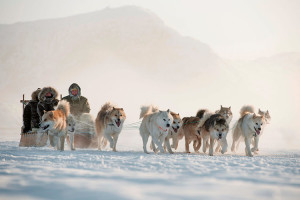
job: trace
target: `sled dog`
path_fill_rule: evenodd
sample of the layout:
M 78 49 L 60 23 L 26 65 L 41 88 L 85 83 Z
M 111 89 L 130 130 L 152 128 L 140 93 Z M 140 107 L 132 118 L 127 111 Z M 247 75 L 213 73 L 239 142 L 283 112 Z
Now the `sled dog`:
M 218 110 L 214 113 L 217 114 L 219 114 L 223 116 L 226 120 L 227 124 L 230 125 L 230 123 L 233 117 L 231 109 L 231 106 L 227 108 L 228 107 L 223 107 L 222 104 L 220 110 Z M 216 152 L 221 152 L 221 147 L 220 143 L 218 143 L 216 148 L 215 151 Z
M 169 153 L 173 153 L 172 148 L 176 149 L 174 148 L 178 145 L 177 136 L 178 138 L 179 129 L 182 125 L 182 121 L 180 117 L 179 113 L 177 114 L 173 112 L 171 112 L 171 114 L 173 118 L 173 122 L 170 129 L 169 128 L 168 134 L 165 139 L 164 144 L 164 149 L 166 150 L 167 147 Z M 170 139 L 172 139 L 172 145 L 170 145 Z
M 205 153 L 207 149 L 208 141 L 210 138 L 209 149 L 209 155 L 213 157 L 213 149 L 215 142 L 219 143 L 222 149 L 221 152 L 223 154 L 228 151 L 227 150 L 228 145 L 226 137 L 229 130 L 229 126 L 226 120 L 222 115 L 218 114 L 217 114 L 208 113 L 204 114 L 200 121 L 201 133 L 203 140 L 203 152 Z
M 257 153 L 259 151 L 258 147 L 258 143 L 260 138 L 263 134 L 265 128 L 267 124 L 269 124 L 271 120 L 271 117 L 268 110 L 266 111 L 261 111 L 259 108 L 258 113 L 259 115 L 263 116 L 264 122 L 262 126 L 262 128 L 261 133 L 252 139 L 252 142 L 253 148 L 251 148 L 251 151 L 255 153 Z
M 141 109 L 140 118 L 143 118 L 139 129 L 143 142 L 143 148 L 144 152 L 148 154 L 147 148 L 147 144 L 150 134 L 152 138 L 152 147 L 154 152 L 157 153 L 159 149 L 161 153 L 165 153 L 162 145 L 165 140 L 166 137 L 173 121 L 173 118 L 171 114 L 169 109 L 166 111 L 161 111 L 157 109 L 159 108 L 152 106 L 142 106 Z M 156 149 L 156 145 L 157 147 L 158 149 Z
M 55 110 L 53 111 L 47 111 L 49 112 L 44 111 L 44 115 L 42 117 L 41 123 L 41 127 L 44 131 L 48 131 L 49 138 L 51 146 L 56 146 L 58 150 L 64 151 L 64 147 L 65 139 L 66 136 L 68 131 L 67 124 L 67 117 L 69 116 L 70 110 L 70 106 L 68 102 L 64 100 L 63 100 L 58 103 L 58 104 Z
M 108 140 L 110 144 L 110 148 L 112 148 L 116 153 L 116 147 L 119 135 L 123 127 L 124 122 L 126 118 L 125 112 L 124 112 L 123 108 L 118 108 L 114 107 L 111 103 L 107 102 L 109 103 L 104 104 L 101 109 L 98 113 L 95 123 L 97 136 L 98 138 L 98 150 L 102 150 L 100 149 L 105 146 L 107 142 L 104 140 Z
M 258 114 L 264 117 L 265 123 L 265 124 L 269 124 L 271 120 L 271 117 L 268 110 L 267 111 L 263 111 L 259 109 Z
M 195 152 L 199 152 L 199 150 L 201 146 L 201 136 L 199 127 L 200 119 L 197 117 L 185 117 L 181 120 L 183 124 L 179 130 L 178 137 L 178 139 L 182 139 L 184 135 L 185 141 L 185 149 L 186 153 L 190 153 L 189 146 L 192 141 L 193 141 L 193 147 Z
M 75 150 L 74 139 L 75 135 L 74 137 L 76 126 L 76 124 L 74 116 L 71 114 L 69 114 L 67 118 L 67 129 L 70 141 L 70 146 L 71 150 Z
M 252 157 L 253 155 L 250 148 L 251 141 L 254 137 L 255 144 L 257 144 L 258 144 L 259 136 L 261 133 L 262 128 L 264 121 L 264 117 L 255 114 L 253 106 L 243 106 L 240 111 L 240 117 L 236 124 L 234 126 L 232 132 L 233 141 L 231 149 L 232 152 L 235 152 L 237 143 L 239 142 L 240 138 L 244 138 L 246 147 L 245 152 L 247 156 Z M 254 151 L 257 149 L 257 146 L 255 145 L 255 147 L 251 150 Z

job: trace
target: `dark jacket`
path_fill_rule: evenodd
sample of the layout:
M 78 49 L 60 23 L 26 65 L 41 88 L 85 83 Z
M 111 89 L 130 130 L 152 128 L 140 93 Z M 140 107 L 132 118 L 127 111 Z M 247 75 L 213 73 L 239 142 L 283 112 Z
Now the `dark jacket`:
M 49 111 L 54 110 L 54 107 L 57 106 L 57 105 L 59 101 L 57 98 L 58 97 L 58 93 L 54 88 L 50 87 L 44 87 L 41 92 L 40 92 L 38 97 L 39 99 L 38 108 L 38 112 L 40 120 L 40 122 L 44 113 L 44 111 Z M 51 93 L 51 97 L 46 97 L 46 95 L 49 91 Z
M 23 115 L 23 122 L 24 128 L 23 132 L 26 133 L 32 130 L 32 128 L 39 128 L 39 116 L 37 112 L 37 106 L 39 101 L 38 98 L 38 94 L 39 94 L 41 90 L 40 88 L 33 92 L 31 96 L 32 98 L 25 107 Z
M 63 100 L 67 100 L 70 104 L 70 110 L 71 114 L 75 116 L 79 116 L 83 113 L 89 113 L 90 111 L 90 106 L 88 102 L 88 99 L 83 96 L 81 96 L 81 89 L 78 84 L 74 83 L 69 87 L 69 95 L 64 97 L 63 96 Z M 73 96 L 71 92 L 71 88 L 72 90 L 73 88 L 77 88 L 78 90 L 78 94 L 77 96 Z

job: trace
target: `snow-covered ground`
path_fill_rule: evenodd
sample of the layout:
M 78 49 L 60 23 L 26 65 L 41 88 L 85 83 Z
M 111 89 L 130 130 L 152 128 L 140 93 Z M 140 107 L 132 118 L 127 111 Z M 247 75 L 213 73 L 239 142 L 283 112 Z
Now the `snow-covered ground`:
M 300 193 L 300 151 L 281 151 L 262 148 L 260 154 L 252 158 L 247 157 L 241 152 L 237 154 L 228 153 L 224 155 L 218 155 L 211 157 L 202 153 L 198 154 L 183 154 L 183 141 L 181 141 L 179 152 L 172 155 L 168 154 L 153 154 L 147 155 L 142 152 L 142 142 L 137 130 L 121 132 L 117 148 L 118 152 L 112 152 L 108 149 L 101 152 L 96 150 L 78 149 L 74 151 L 67 150 L 60 152 L 48 147 L 36 148 L 30 148 L 18 147 L 18 134 L 0 134 L 0 199 L 137 199 L 299 199 Z

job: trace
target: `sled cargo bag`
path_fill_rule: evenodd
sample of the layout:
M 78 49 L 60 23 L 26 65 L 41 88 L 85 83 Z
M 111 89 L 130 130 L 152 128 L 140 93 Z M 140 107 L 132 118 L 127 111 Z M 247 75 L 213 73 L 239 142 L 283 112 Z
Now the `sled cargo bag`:
M 75 133 L 74 136 L 74 144 L 75 148 L 97 148 L 97 137 L 88 133 Z M 67 142 L 69 146 L 70 144 L 69 135 L 68 137 L 67 135 Z
M 22 147 L 42 147 L 47 145 L 48 136 L 47 132 L 39 132 L 33 131 L 31 132 L 25 133 L 21 133 L 21 136 L 19 146 Z

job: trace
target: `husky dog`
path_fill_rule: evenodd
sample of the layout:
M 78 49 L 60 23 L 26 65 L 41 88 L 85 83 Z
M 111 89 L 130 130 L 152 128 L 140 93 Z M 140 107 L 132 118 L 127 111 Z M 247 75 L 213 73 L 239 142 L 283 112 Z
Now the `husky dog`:
M 218 114 L 207 113 L 202 116 L 200 124 L 201 130 L 201 132 L 200 130 L 203 140 L 203 152 L 205 153 L 207 148 L 208 140 L 209 139 L 210 139 L 209 150 L 209 155 L 213 157 L 213 148 L 216 141 L 219 143 L 222 148 L 221 152 L 223 155 L 226 151 L 227 153 L 227 148 L 228 146 L 226 137 L 229 130 L 229 126 L 226 120 L 222 115 Z
M 259 140 L 263 133 L 266 125 L 270 123 L 271 119 L 271 117 L 268 110 L 266 111 L 261 111 L 259 108 L 258 113 L 259 115 L 263 116 L 264 122 L 262 126 L 262 128 L 261 133 L 252 139 L 252 142 L 253 148 L 251 148 L 251 151 L 255 153 L 259 152 L 258 145 Z
M 179 113 L 177 114 L 173 112 L 171 112 L 171 114 L 173 118 L 173 122 L 171 128 L 169 130 L 167 137 L 165 139 L 164 144 L 164 148 L 166 151 L 166 147 L 168 149 L 169 153 L 173 153 L 171 147 L 174 148 L 177 146 L 178 142 L 177 138 L 178 136 L 178 131 L 182 124 L 182 121 L 180 117 Z M 170 139 L 172 139 L 172 145 L 170 145 Z
M 230 123 L 233 117 L 231 109 L 231 106 L 227 108 L 222 106 L 222 104 L 220 110 L 218 110 L 214 113 L 217 114 L 219 114 L 223 116 L 226 120 L 227 124 L 230 125 Z M 219 152 L 221 151 L 221 147 L 220 143 L 218 143 L 216 148 L 215 151 L 215 152 Z
M 75 129 L 76 123 L 74 118 L 72 114 L 69 114 L 67 118 L 67 128 L 70 141 L 70 146 L 71 150 L 75 150 L 74 139 Z
M 152 147 L 154 152 L 157 153 L 158 151 L 159 150 L 162 154 L 164 151 L 162 144 L 164 142 L 165 138 L 168 134 L 168 132 L 173 121 L 173 118 L 171 114 L 169 109 L 166 111 L 161 111 L 156 108 L 158 107 L 148 106 L 142 106 L 141 109 L 140 118 L 143 118 L 139 129 L 143 142 L 143 148 L 144 152 L 148 154 L 147 147 L 146 147 L 148 140 L 148 139 L 151 134 L 152 140 Z M 155 145 L 158 147 L 158 150 L 156 148 Z
M 236 124 L 234 126 L 232 132 L 233 130 L 233 141 L 231 149 L 231 151 L 235 152 L 236 148 L 236 144 L 239 142 L 240 138 L 244 138 L 246 147 L 245 150 L 246 155 L 250 157 L 253 157 L 253 155 L 250 148 L 251 141 L 254 136 L 255 143 L 256 144 L 258 144 L 259 136 L 261 132 L 263 123 L 264 123 L 264 118 L 263 116 L 259 116 L 254 113 L 254 108 L 251 106 L 243 106 L 240 111 L 240 117 Z M 253 152 L 257 149 L 252 149 Z M 255 144 L 255 146 L 254 148 L 258 148 Z
M 185 147 L 186 153 L 190 153 L 189 146 L 192 141 L 193 141 L 193 147 L 195 152 L 198 152 L 201 146 L 201 138 L 199 126 L 200 120 L 198 117 L 185 117 L 181 120 L 184 122 L 182 122 L 183 124 L 179 130 L 178 137 L 178 139 L 182 139 L 184 135 L 185 139 Z M 177 150 L 177 145 L 176 148 Z
M 265 124 L 269 124 L 271 120 L 271 117 L 268 110 L 267 111 L 263 111 L 259 109 L 258 112 L 259 115 L 264 116 Z
M 70 112 L 70 107 L 68 102 L 64 100 L 59 102 L 55 110 L 53 111 L 47 111 L 49 112 L 44 111 L 44 115 L 42 117 L 41 123 L 41 127 L 44 131 L 48 131 L 50 143 L 54 146 L 57 146 L 58 151 L 59 150 L 64 151 L 64 146 L 65 138 L 67 134 L 68 130 L 67 129 L 67 118 Z
M 124 111 L 123 108 L 118 108 L 114 107 L 111 103 L 107 102 L 109 103 L 104 104 L 101 109 L 98 113 L 95 123 L 98 140 L 98 150 L 101 150 L 101 144 L 104 144 L 104 148 L 107 142 L 104 140 L 109 140 L 110 146 L 116 153 L 116 147 L 119 135 L 122 129 L 126 116 Z
M 231 106 L 227 108 L 222 106 L 222 104 L 220 110 L 218 110 L 214 113 L 217 114 L 219 114 L 223 116 L 226 120 L 227 124 L 229 125 L 233 117 L 231 109 Z

